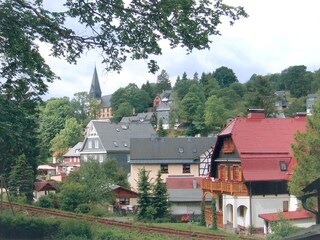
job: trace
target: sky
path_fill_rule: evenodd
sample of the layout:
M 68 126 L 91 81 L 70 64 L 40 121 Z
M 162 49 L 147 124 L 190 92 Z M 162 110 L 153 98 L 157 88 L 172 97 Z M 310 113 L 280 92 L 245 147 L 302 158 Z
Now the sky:
M 239 19 L 232 27 L 227 23 L 222 24 L 219 28 L 221 35 L 212 37 L 212 43 L 209 50 L 196 50 L 189 54 L 182 48 L 171 49 L 167 45 L 163 45 L 163 54 L 155 58 L 158 62 L 160 69 L 156 74 L 149 74 L 146 61 L 129 61 L 124 64 L 121 73 L 106 71 L 97 51 L 86 52 L 78 61 L 76 65 L 69 64 L 64 60 L 57 59 L 49 56 L 48 46 L 40 43 L 40 50 L 51 68 L 61 79 L 49 84 L 49 92 L 43 99 L 66 96 L 72 98 L 75 92 L 89 91 L 94 69 L 96 67 L 103 96 L 111 94 L 121 87 L 125 87 L 130 83 L 135 83 L 139 87 L 146 82 L 155 83 L 160 72 L 163 68 L 169 74 L 170 80 L 173 86 L 178 76 L 186 72 L 188 77 L 192 78 L 195 72 L 199 74 L 212 72 L 223 65 L 232 69 L 241 83 L 247 82 L 253 74 L 264 75 L 272 73 L 279 73 L 290 66 L 305 65 L 310 72 L 320 69 L 320 32 L 318 28 L 320 21 L 320 0 L 225 0 L 225 3 L 235 6 L 239 5 L 244 7 L 250 17 Z

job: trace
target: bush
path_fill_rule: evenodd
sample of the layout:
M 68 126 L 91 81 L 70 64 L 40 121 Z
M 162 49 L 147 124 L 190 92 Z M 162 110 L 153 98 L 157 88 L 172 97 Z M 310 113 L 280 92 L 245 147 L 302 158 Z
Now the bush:
M 89 214 L 97 217 L 101 217 L 106 216 L 108 212 L 106 208 L 103 206 L 99 204 L 94 204 L 96 205 L 91 205 Z
M 79 213 L 86 214 L 90 212 L 91 208 L 89 204 L 79 204 L 77 208 L 75 210 L 76 213 Z
M 68 237 L 71 239 L 92 239 L 92 234 L 91 227 L 88 223 L 81 221 L 70 220 L 66 220 L 60 225 L 59 229 L 57 238 L 58 237 L 60 239 L 65 239 Z M 77 238 L 72 238 L 75 236 Z

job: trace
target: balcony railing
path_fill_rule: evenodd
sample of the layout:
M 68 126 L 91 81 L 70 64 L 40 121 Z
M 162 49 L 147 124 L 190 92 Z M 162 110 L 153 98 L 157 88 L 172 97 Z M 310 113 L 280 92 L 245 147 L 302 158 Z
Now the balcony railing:
M 213 181 L 210 179 L 202 179 L 201 184 L 201 189 L 202 187 L 203 191 L 207 191 L 215 193 L 227 194 L 239 196 L 245 196 L 249 195 L 248 190 L 245 184 L 241 182 L 218 181 Z
M 210 224 L 211 226 L 212 222 L 212 209 L 210 208 L 206 208 L 205 211 L 205 218 L 206 224 Z M 217 211 L 216 214 L 216 218 L 217 226 L 221 228 L 223 227 L 223 213 L 221 211 Z

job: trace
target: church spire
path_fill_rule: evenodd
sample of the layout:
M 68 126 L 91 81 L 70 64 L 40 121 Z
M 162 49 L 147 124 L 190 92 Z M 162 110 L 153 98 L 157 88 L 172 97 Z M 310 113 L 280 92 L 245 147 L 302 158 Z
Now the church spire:
M 89 94 L 92 97 L 99 100 L 101 99 L 101 94 L 102 94 L 100 86 L 98 77 L 96 69 L 96 68 L 95 66 L 93 75 L 90 89 Z

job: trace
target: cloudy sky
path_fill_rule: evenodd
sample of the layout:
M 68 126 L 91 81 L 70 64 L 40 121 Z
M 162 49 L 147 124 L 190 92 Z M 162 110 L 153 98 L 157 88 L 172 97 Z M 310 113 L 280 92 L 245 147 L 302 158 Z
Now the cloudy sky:
M 309 71 L 314 71 L 320 69 L 320 33 L 317 28 L 320 23 L 320 0 L 258 0 L 229 0 L 225 2 L 232 5 L 243 5 L 250 17 L 238 21 L 232 26 L 225 24 L 220 26 L 222 36 L 213 36 L 210 50 L 194 51 L 189 55 L 182 49 L 172 49 L 164 45 L 163 55 L 156 58 L 161 69 L 165 69 L 169 75 L 172 83 L 185 72 L 190 78 L 195 73 L 211 72 L 222 66 L 226 66 L 234 71 L 240 82 L 245 83 L 254 73 L 262 75 L 280 72 L 290 66 L 299 65 L 306 65 Z M 155 83 L 159 72 L 155 75 L 148 73 L 146 61 L 130 61 L 123 65 L 123 69 L 120 74 L 113 72 L 106 72 L 97 52 L 91 51 L 83 55 L 76 65 L 70 65 L 65 61 L 46 56 L 47 62 L 53 70 L 61 79 L 49 85 L 49 92 L 43 99 L 66 96 L 72 98 L 74 93 L 89 90 L 94 68 L 96 66 L 103 95 L 111 94 L 121 87 L 125 87 L 130 83 L 136 83 L 139 87 L 148 80 Z M 46 46 L 41 45 L 41 50 L 45 56 L 48 52 Z

